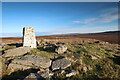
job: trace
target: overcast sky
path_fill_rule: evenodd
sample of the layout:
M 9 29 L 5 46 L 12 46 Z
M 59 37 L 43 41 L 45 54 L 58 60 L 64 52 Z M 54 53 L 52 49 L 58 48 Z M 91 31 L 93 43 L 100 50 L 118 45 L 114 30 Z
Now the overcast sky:
M 7 3 L 9 2 L 3 2 L 2 7 L 2 33 L 7 33 L 7 37 L 8 36 L 11 37 L 14 35 L 8 34 L 9 33 L 15 33 L 19 36 L 17 33 L 22 33 L 23 26 L 24 27 L 34 27 L 35 31 L 39 33 L 43 33 L 48 34 L 46 33 L 53 34 L 78 33 L 92 33 L 96 32 L 113 31 L 118 30 L 118 3 L 116 2 L 13 2 Z M 39 35 L 38 33 L 37 35 Z

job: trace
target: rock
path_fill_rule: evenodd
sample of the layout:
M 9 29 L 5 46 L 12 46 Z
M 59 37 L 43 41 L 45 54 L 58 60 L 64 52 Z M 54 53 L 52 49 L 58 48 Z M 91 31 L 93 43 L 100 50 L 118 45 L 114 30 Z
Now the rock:
M 20 56 L 26 54 L 26 53 L 31 51 L 32 48 L 28 47 L 18 47 L 20 48 L 10 49 L 5 51 L 5 54 L 3 54 L 3 57 L 11 57 Z
M 82 69 L 85 73 L 87 71 L 87 67 L 83 67 Z
M 44 69 L 46 70 L 36 72 L 44 79 L 47 79 L 48 80 L 50 77 L 49 73 L 49 69 Z
M 50 71 L 49 76 L 53 76 L 54 74 L 55 73 L 51 72 Z
M 99 58 L 102 58 L 98 55 L 95 55 Z
M 27 80 L 31 79 L 36 80 L 40 79 L 40 76 L 36 73 L 31 73 L 23 80 Z
M 74 57 L 77 58 L 81 58 L 81 53 L 73 53 Z
M 55 53 L 56 51 L 59 55 L 60 54 L 64 53 L 67 49 L 68 48 L 64 45 L 59 46 L 56 50 L 55 48 Z
M 9 71 L 14 72 L 16 70 L 24 70 L 32 68 L 30 67 L 18 64 L 10 63 L 8 66 L 8 70 L 11 70 Z
M 10 46 L 8 45 L 3 45 L 2 48 L 6 48 Z
M 93 59 L 97 59 L 97 57 L 91 55 L 90 58 Z
M 43 57 L 39 55 L 26 55 L 20 58 L 16 59 L 15 59 L 11 62 L 14 63 L 15 63 L 28 66 L 34 66 L 42 68 L 49 68 L 47 67 L 51 66 L 51 60 L 45 57 Z
M 64 57 L 63 58 L 59 58 L 53 61 L 52 64 L 52 70 L 63 69 L 67 68 L 67 67 L 71 66 L 71 62 Z
M 70 77 L 75 75 L 79 73 L 74 70 L 69 70 L 71 71 L 66 72 L 66 77 Z
M 3 52 L 4 51 L 0 51 L 0 56 L 2 56 Z
M 65 73 L 65 70 L 61 70 L 61 74 Z
M 91 66 L 86 67 L 89 69 L 87 70 L 92 70 Z

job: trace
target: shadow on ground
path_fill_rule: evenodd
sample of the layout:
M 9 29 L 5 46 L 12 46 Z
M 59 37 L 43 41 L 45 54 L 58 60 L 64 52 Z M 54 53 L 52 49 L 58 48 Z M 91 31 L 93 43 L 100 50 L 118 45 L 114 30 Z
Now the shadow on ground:
M 48 44 L 48 45 L 40 47 L 37 47 L 37 49 L 39 49 L 41 51 L 45 51 L 51 53 L 55 52 L 55 48 L 57 47 L 53 44 Z
M 32 69 L 23 70 L 25 71 L 20 71 L 20 70 L 12 73 L 9 75 L 4 76 L 3 75 L 2 80 L 24 80 L 25 79 L 26 80 L 25 77 L 26 79 L 26 75 L 27 76 L 31 73 L 36 73 L 37 75 L 37 71 L 39 71 L 39 69 L 35 69 L 31 68 Z M 44 78 L 38 74 L 39 76 L 39 78 L 35 80 L 42 80 L 40 79 L 44 80 Z M 31 78 L 30 80 L 33 80 Z M 28 80 L 29 80 L 28 78 L 27 80 Z M 37 77 L 38 76 L 36 76 L 36 77 Z
M 120 56 L 118 56 L 114 55 L 114 59 L 113 57 L 109 57 L 109 59 L 113 60 L 113 62 L 119 65 L 120 65 Z
M 10 44 L 7 45 L 11 46 L 13 46 L 20 47 L 24 45 L 21 43 L 14 43 Z

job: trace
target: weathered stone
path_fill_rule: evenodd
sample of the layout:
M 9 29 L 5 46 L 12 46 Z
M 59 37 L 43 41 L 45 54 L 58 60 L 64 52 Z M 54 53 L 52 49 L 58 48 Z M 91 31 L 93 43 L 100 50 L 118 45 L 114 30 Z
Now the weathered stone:
M 92 59 L 96 59 L 98 58 L 92 55 L 90 55 L 90 58 Z
M 4 51 L 0 51 L 0 56 L 2 56 L 3 52 Z
M 83 67 L 82 69 L 85 73 L 87 71 L 87 67 Z
M 75 75 L 79 72 L 77 72 L 74 70 L 70 70 L 66 72 L 66 77 L 70 77 Z
M 81 58 L 81 53 L 73 53 L 74 57 L 77 58 Z
M 27 46 L 32 48 L 36 48 L 37 44 L 36 43 L 35 32 L 33 27 L 24 27 L 23 30 L 23 46 Z
M 10 63 L 8 66 L 8 70 L 12 71 L 11 72 L 11 73 L 15 71 L 16 70 L 24 70 L 32 68 L 31 67 L 18 64 Z
M 43 78 L 48 80 L 50 77 L 49 73 L 49 69 L 44 69 L 46 70 L 36 72 Z
M 50 71 L 49 76 L 53 76 L 54 74 L 55 73 L 51 72 Z
M 102 58 L 98 55 L 95 55 L 99 58 Z
M 31 73 L 23 80 L 28 80 L 33 79 L 31 80 L 36 80 L 40 79 L 40 76 L 36 73 Z
M 18 48 L 10 49 L 5 51 L 5 54 L 3 54 L 3 57 L 11 57 L 20 56 L 26 54 L 26 53 L 31 51 L 32 48 L 28 47 L 20 47 Z
M 68 48 L 64 45 L 62 45 L 55 49 L 55 53 L 56 52 L 59 54 L 64 53 L 67 49 Z
M 10 46 L 6 44 L 7 45 L 3 45 L 2 48 L 6 48 Z
M 90 66 L 86 67 L 89 69 L 87 70 L 92 70 L 92 67 Z
M 61 58 L 59 59 L 60 58 L 56 59 L 56 60 L 52 62 L 52 70 L 63 69 L 67 68 L 67 67 L 71 66 L 71 62 L 65 58 Z
M 51 64 L 51 60 L 45 57 L 43 57 L 39 55 L 26 55 L 20 58 L 16 59 L 15 59 L 11 62 L 14 63 L 15 63 L 28 66 L 34 66 L 42 68 L 48 68 Z

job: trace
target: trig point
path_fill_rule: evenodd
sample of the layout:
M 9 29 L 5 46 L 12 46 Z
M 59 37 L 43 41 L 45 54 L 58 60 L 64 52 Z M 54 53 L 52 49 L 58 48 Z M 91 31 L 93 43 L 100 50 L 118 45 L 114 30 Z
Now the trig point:
M 35 32 L 33 27 L 24 27 L 23 30 L 23 46 L 26 47 L 36 48 L 36 43 Z

